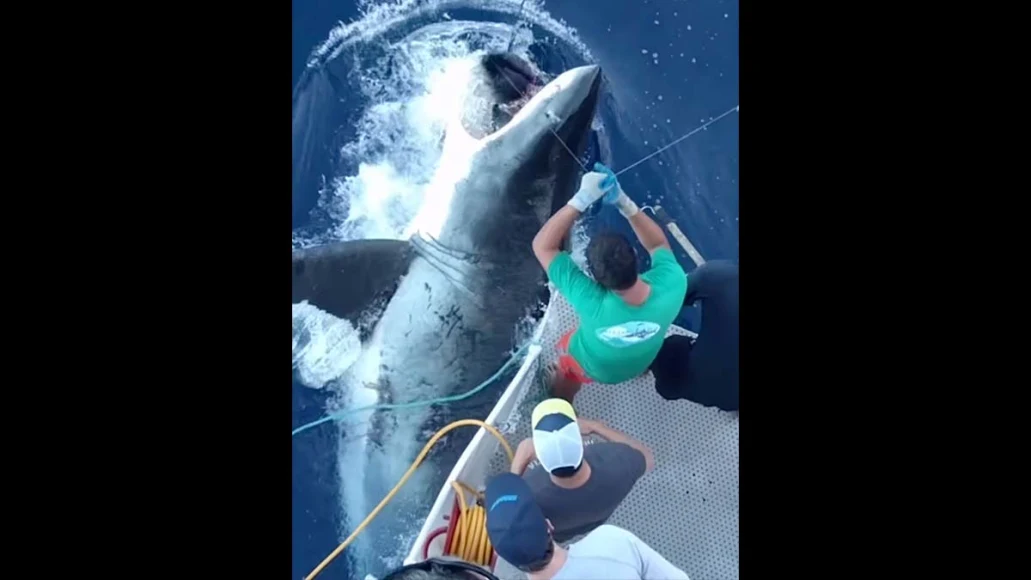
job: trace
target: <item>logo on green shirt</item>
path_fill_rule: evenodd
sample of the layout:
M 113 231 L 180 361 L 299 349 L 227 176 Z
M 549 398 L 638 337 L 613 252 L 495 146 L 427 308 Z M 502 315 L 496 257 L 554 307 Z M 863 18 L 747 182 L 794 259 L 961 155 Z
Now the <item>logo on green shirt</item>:
M 632 321 L 616 325 L 598 329 L 596 333 L 597 338 L 606 344 L 615 348 L 623 348 L 635 345 L 648 340 L 658 333 L 661 329 L 660 325 L 649 321 Z

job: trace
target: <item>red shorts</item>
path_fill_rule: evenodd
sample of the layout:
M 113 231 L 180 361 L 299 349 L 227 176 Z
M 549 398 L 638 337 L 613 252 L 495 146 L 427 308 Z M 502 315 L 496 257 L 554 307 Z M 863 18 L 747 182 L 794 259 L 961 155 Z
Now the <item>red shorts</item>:
M 569 340 L 576 329 L 574 328 L 560 338 L 556 346 L 559 353 L 558 362 L 558 370 L 567 378 L 575 380 L 581 383 L 587 383 L 592 382 L 590 378 L 585 372 L 577 361 L 569 354 L 568 350 Z

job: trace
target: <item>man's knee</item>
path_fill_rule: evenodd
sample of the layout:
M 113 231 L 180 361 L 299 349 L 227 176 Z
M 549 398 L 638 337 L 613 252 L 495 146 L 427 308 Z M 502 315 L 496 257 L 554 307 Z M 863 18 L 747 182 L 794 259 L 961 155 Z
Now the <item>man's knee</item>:
M 738 266 L 729 260 L 713 260 L 703 264 L 688 274 L 688 289 L 684 301 L 684 306 L 688 306 L 700 299 L 707 298 L 719 293 L 723 289 L 738 283 Z
M 729 260 L 713 260 L 705 263 L 694 270 L 690 276 L 698 278 L 703 278 L 709 281 L 719 283 L 719 282 L 736 281 L 738 278 L 738 266 Z
M 655 383 L 656 391 L 664 398 L 668 400 L 675 400 L 686 398 L 686 391 L 687 367 L 693 342 L 688 336 L 674 335 L 665 339 L 659 353 L 650 366 Z

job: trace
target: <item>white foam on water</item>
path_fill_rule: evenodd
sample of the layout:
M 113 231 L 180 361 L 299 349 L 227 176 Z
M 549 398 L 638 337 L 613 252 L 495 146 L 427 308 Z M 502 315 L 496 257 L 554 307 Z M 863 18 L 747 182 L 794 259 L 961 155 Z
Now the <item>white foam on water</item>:
M 390 66 L 361 71 L 360 85 L 364 97 L 370 103 L 357 122 L 357 138 L 341 147 L 342 165 L 358 168 L 355 173 L 333 177 L 318 203 L 336 221 L 326 241 L 378 238 L 406 239 L 416 230 L 437 234 L 447 218 L 452 183 L 463 177 L 467 167 L 439 167 L 444 145 L 465 155 L 448 155 L 452 159 L 468 158 L 477 145 L 470 139 L 445 138 L 449 123 L 457 117 L 465 97 L 472 66 L 484 49 L 470 46 L 464 35 L 474 28 L 487 35 L 494 34 L 493 50 L 503 49 L 508 40 L 502 41 L 499 33 L 504 27 L 456 21 L 450 21 L 421 29 L 393 47 Z
M 326 40 L 313 50 L 308 66 L 315 66 L 319 59 L 335 57 L 341 50 L 357 43 L 367 42 L 389 30 L 402 27 L 412 20 L 423 18 L 431 14 L 438 14 L 447 21 L 451 16 L 445 16 L 443 10 L 462 8 L 473 8 L 485 11 L 519 16 L 570 45 L 587 60 L 594 60 L 588 48 L 579 38 L 578 32 L 562 19 L 554 19 L 544 7 L 545 1 L 539 0 L 356 0 L 361 14 L 359 19 L 346 23 L 342 22 L 330 32 Z
M 337 425 L 342 437 L 337 454 L 337 470 L 340 483 L 341 512 L 344 516 L 338 534 L 341 540 L 352 532 L 354 527 L 367 515 L 368 505 L 362 478 L 367 469 L 370 458 L 368 449 L 370 422 L 375 410 L 368 409 L 350 414 L 346 423 Z M 354 410 L 373 406 L 379 402 L 379 395 L 375 388 L 379 381 L 381 357 L 382 331 L 377 328 L 363 350 L 360 357 L 338 384 L 337 406 Z M 368 550 L 360 535 L 355 545 Z
M 338 318 L 304 301 L 301 303 L 292 305 L 293 327 L 292 350 L 294 367 L 298 372 L 301 383 L 311 388 L 320 389 L 332 381 L 340 378 L 360 356 L 362 348 L 358 332 L 350 321 Z

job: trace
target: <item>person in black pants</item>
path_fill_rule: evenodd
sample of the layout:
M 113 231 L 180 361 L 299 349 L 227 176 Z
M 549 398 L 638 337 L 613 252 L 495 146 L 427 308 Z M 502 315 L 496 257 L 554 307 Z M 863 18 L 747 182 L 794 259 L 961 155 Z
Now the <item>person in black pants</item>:
M 705 263 L 688 274 L 688 286 L 683 307 L 691 306 L 697 301 L 701 303 L 701 320 L 696 341 L 687 336 L 673 335 L 666 338 L 657 357 L 651 366 L 657 392 L 667 400 L 685 399 L 706 406 L 714 406 L 724 411 L 738 412 L 739 402 L 738 392 L 739 368 L 738 266 L 724 259 Z

